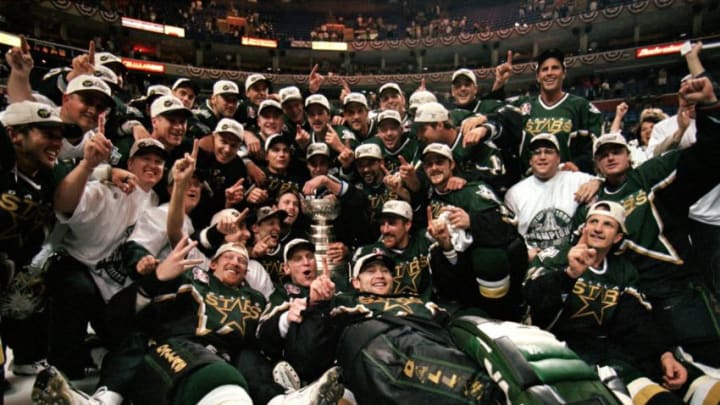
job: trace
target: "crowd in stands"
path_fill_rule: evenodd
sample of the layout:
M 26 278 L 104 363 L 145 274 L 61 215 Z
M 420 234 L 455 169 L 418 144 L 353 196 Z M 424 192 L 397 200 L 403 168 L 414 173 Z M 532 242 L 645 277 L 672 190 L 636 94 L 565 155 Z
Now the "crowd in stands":
M 14 352 L 13 374 L 37 375 L 31 399 L 37 404 L 206 404 L 543 403 L 549 393 L 565 402 L 694 404 L 720 402 L 720 304 L 720 210 L 720 104 L 716 82 L 701 63 L 699 42 L 685 57 L 689 75 L 676 84 L 671 73 L 658 71 L 651 80 L 677 93 L 677 114 L 669 117 L 654 109 L 641 112 L 637 129 L 622 133 L 629 106 L 620 103 L 612 127 L 604 131 L 602 114 L 588 99 L 596 90 L 625 98 L 630 85 L 589 78 L 580 81 L 584 97 L 567 92 L 565 56 L 559 49 L 544 49 L 536 59 L 537 93 L 509 99 L 505 89 L 512 75 L 512 58 L 497 67 L 493 85 L 483 94 L 472 69 L 456 69 L 447 88 L 451 99 L 444 103 L 422 83 L 412 93 L 389 81 L 377 88 L 377 109 L 366 95 L 344 85 L 339 98 L 330 97 L 318 65 L 309 72 L 306 89 L 290 86 L 274 90 L 268 77 L 256 72 L 240 83 L 218 79 L 207 99 L 199 100 L 200 84 L 188 78 L 166 77 L 162 84 L 147 85 L 141 97 L 124 99 L 126 69 L 117 56 L 91 46 L 68 65 L 31 82 L 34 63 L 27 42 L 6 52 L 8 105 L 0 114 L 0 337 Z M 73 388 L 71 381 L 99 372 L 98 390 L 92 395 Z M 100 363 L 93 355 L 97 345 L 109 350 Z M 338 216 L 330 233 L 321 215 Z M 211 6 L 192 3 L 196 14 Z

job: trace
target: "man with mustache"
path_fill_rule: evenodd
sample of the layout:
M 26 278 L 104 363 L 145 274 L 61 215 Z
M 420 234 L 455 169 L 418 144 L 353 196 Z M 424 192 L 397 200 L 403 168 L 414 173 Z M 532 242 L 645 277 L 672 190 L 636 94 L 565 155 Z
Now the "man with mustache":
M 277 284 L 282 278 L 284 274 L 283 267 L 283 247 L 280 241 L 282 223 L 286 217 L 287 213 L 272 206 L 261 206 L 256 211 L 255 215 L 256 217 L 251 226 L 253 237 L 253 243 L 250 251 L 250 257 L 261 263 L 270 276 L 273 282 Z
M 428 215 L 429 219 L 448 223 L 456 234 L 453 246 L 458 253 L 457 265 L 451 271 L 441 267 L 432 273 L 440 298 L 456 302 L 465 307 L 478 307 L 486 311 L 491 317 L 508 320 L 519 320 L 521 312 L 520 288 L 527 265 L 527 253 L 523 239 L 517 232 L 513 215 L 499 200 L 490 187 L 481 182 L 470 182 L 458 190 L 450 190 L 448 186 L 455 164 L 450 148 L 444 144 L 432 143 L 423 150 L 423 169 L 431 185 L 428 195 Z
M 366 97 L 361 93 L 351 92 L 342 100 L 343 104 L 343 116 L 345 120 L 345 126 L 349 128 L 353 133 L 356 141 L 361 143 L 370 138 L 377 132 L 375 120 L 369 120 L 369 111 Z M 353 148 L 357 145 L 351 145 Z

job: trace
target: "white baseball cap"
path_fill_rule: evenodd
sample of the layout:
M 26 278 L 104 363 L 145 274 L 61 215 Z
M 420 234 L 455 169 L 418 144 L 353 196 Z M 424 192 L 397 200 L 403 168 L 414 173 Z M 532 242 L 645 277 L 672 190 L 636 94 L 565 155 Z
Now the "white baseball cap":
M 110 65 L 114 64 L 116 65 L 120 65 L 125 69 L 125 65 L 122 63 L 122 59 L 115 55 L 111 53 L 107 52 L 96 52 L 95 57 L 93 63 L 95 67 L 105 65 Z
M 282 105 L 275 100 L 271 99 L 266 99 L 261 102 L 259 106 L 257 112 L 259 116 L 265 108 L 275 108 L 282 114 Z
M 218 123 L 215 128 L 214 133 L 227 133 L 231 134 L 235 136 L 242 142 L 244 138 L 244 128 L 242 124 L 233 119 L 227 118 L 222 118 Z
M 384 84 L 379 88 L 378 95 L 382 95 L 383 92 L 387 90 L 394 90 L 398 92 L 399 94 L 403 94 L 403 93 L 400 87 L 397 83 L 392 82 Z
M 379 125 L 382 121 L 387 120 L 392 120 L 396 122 L 401 126 L 402 122 L 399 111 L 388 109 L 388 110 L 384 110 L 379 113 L 377 117 L 377 122 Z
M 559 143 L 556 136 L 550 133 L 541 133 L 532 137 L 529 144 L 530 149 L 532 149 L 534 144 L 540 142 L 548 142 L 552 144 L 558 152 L 560 150 Z
M 65 124 L 61 119 L 57 110 L 45 104 L 32 101 L 22 101 L 10 104 L 1 114 L 0 120 L 4 126 L 12 126 L 30 124 L 41 126 L 64 126 Z
M 285 142 L 288 146 L 293 144 L 290 138 L 281 133 L 271 135 L 266 139 L 265 144 L 265 152 L 267 152 L 273 144 L 280 142 Z
M 432 143 L 426 146 L 423 151 L 423 157 L 429 153 L 433 153 L 438 154 L 445 157 L 451 161 L 455 161 L 454 160 L 451 149 L 447 144 L 437 143 Z
M 250 259 L 246 248 L 239 244 L 235 243 L 225 243 L 219 247 L 213 256 L 211 260 L 215 260 L 223 254 L 227 252 L 234 252 L 239 254 L 243 256 L 247 259 Z
M 623 232 L 627 234 L 627 229 L 625 223 L 625 211 L 622 205 L 616 202 L 604 200 L 594 203 L 589 209 L 585 218 L 588 219 L 592 215 L 601 215 L 610 217 L 616 221 L 620 226 Z
M 184 77 L 176 80 L 173 84 L 171 88 L 172 90 L 176 90 L 177 88 L 184 87 L 188 87 L 192 89 L 195 93 L 199 93 L 199 89 L 196 83 L 194 82 L 189 78 L 184 78 Z
M 381 215 L 384 216 L 388 215 L 401 217 L 411 221 L 413 217 L 412 209 L 409 203 L 405 201 L 399 200 L 390 200 L 385 202 L 383 206 Z
M 80 92 L 84 92 L 93 91 L 102 94 L 107 99 L 109 107 L 115 104 L 114 103 L 111 90 L 108 84 L 103 79 L 90 75 L 84 74 L 76 77 L 69 82 L 65 90 L 65 94 L 72 94 Z
M 239 95 L 239 89 L 236 83 L 226 80 L 219 80 L 214 83 L 212 96 L 223 94 L 232 94 Z
M 621 145 L 625 147 L 629 152 L 629 147 L 627 142 L 624 136 L 618 132 L 610 133 L 604 134 L 595 140 L 593 147 L 593 157 L 602 146 L 610 144 Z
M 345 98 L 343 100 L 343 106 L 346 106 L 351 103 L 357 103 L 363 105 L 367 110 L 368 106 L 367 99 L 362 93 L 356 92 L 352 92 L 348 94 L 347 94 Z
M 284 87 L 284 88 L 280 89 L 279 94 L 280 100 L 283 105 L 286 101 L 297 100 L 303 100 L 302 94 L 299 88 L 295 86 Z
M 330 151 L 329 147 L 326 143 L 322 142 L 315 142 L 310 144 L 307 148 L 306 155 L 306 159 L 310 159 L 312 156 L 319 155 L 323 155 L 329 157 L 330 155 Z
M 477 80 L 475 75 L 473 71 L 469 69 L 465 68 L 462 68 L 457 70 L 453 73 L 451 81 L 454 83 L 457 78 L 463 76 L 468 78 L 473 84 L 477 85 Z
M 283 256 L 284 262 L 287 262 L 289 257 L 295 249 L 301 248 L 305 248 L 315 253 L 315 245 L 309 241 L 305 239 L 299 238 L 295 238 L 288 242 L 285 246 L 283 252 Z
M 358 252 L 361 256 L 354 260 L 352 271 L 352 278 L 357 278 L 366 264 L 380 260 L 392 271 L 394 271 L 395 264 L 393 260 L 385 249 L 378 247 L 374 247 L 368 252 Z
M 191 111 L 185 107 L 181 100 L 171 95 L 162 96 L 153 101 L 150 109 L 151 113 L 151 117 L 156 117 L 160 115 L 168 113 L 177 112 L 181 113 L 188 117 L 192 115 Z
M 447 121 L 449 117 L 449 113 L 447 109 L 441 104 L 437 102 L 430 102 L 419 105 L 417 109 L 414 119 L 414 123 L 429 123 L 442 122 Z
M 148 98 L 156 96 L 168 96 L 172 95 L 172 90 L 168 87 L 164 85 L 152 85 L 147 88 L 146 93 L 146 97 Z
M 246 92 L 255 84 L 262 81 L 266 82 L 269 86 L 271 82 L 264 75 L 257 73 L 249 75 L 246 79 L 245 84 L 245 90 Z
M 420 90 L 413 92 L 409 99 L 409 107 L 411 110 L 415 110 L 421 105 L 430 102 L 437 102 L 437 98 L 432 92 L 425 90 Z
M 143 138 L 134 142 L 130 149 L 129 154 L 129 158 L 133 157 L 138 153 L 142 152 L 142 154 L 152 152 L 166 158 L 167 152 L 163 144 L 157 140 L 153 138 Z
M 311 105 L 313 104 L 317 104 L 321 105 L 330 112 L 330 105 L 328 100 L 324 95 L 320 94 L 314 94 L 309 96 L 308 96 L 305 101 L 305 106 L 306 108 Z
M 119 82 L 117 74 L 111 69 L 106 66 L 102 65 L 94 66 L 93 76 L 97 77 L 103 80 L 108 84 L 112 86 L 118 86 Z
M 355 159 L 357 160 L 365 158 L 371 158 L 381 160 L 383 159 L 382 151 L 378 145 L 373 143 L 368 143 L 366 144 L 362 144 L 358 146 L 355 150 Z
M 263 206 L 258 208 L 256 212 L 256 218 L 255 223 L 259 223 L 267 219 L 275 216 L 278 217 L 281 222 L 286 218 L 288 214 L 285 210 L 279 209 L 272 206 Z

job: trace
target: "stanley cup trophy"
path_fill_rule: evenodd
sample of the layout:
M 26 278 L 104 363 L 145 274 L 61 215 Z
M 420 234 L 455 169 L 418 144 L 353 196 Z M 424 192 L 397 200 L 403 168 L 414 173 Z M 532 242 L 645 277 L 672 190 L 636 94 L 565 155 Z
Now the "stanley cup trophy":
M 335 241 L 335 237 L 333 221 L 339 216 L 340 210 L 340 202 L 335 198 L 320 198 L 309 196 L 301 200 L 302 208 L 303 212 L 312 220 L 310 235 L 310 240 L 315 246 L 315 256 L 319 275 L 324 271 L 323 259 L 327 259 L 328 266 L 331 278 L 335 279 L 338 270 L 342 270 L 346 263 L 331 263 L 327 256 L 328 245 Z M 345 275 L 341 273 L 336 277 L 344 277 Z

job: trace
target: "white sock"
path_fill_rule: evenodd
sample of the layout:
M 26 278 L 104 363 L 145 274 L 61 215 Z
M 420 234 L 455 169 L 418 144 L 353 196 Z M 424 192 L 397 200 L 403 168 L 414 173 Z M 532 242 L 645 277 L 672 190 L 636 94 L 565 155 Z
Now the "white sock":
M 246 391 L 241 387 L 237 385 L 224 385 L 217 387 L 207 394 L 199 401 L 197 405 L 252 405 L 253 403 Z

